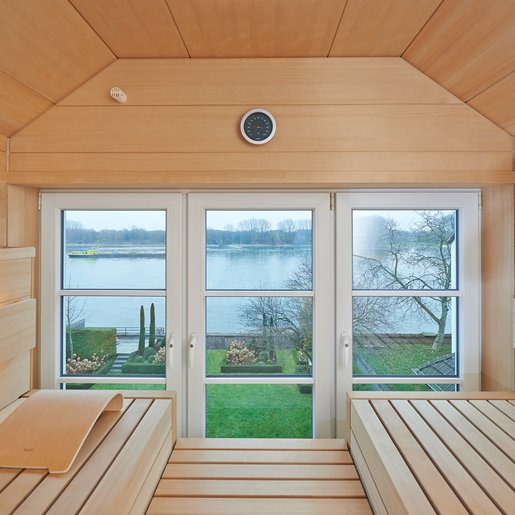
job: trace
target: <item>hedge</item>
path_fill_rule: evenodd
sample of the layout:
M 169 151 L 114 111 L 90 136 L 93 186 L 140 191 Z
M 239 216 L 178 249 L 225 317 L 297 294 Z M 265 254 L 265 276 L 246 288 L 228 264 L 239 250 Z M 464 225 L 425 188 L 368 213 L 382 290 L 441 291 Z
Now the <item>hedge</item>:
M 89 327 L 85 328 L 74 328 L 70 330 L 73 338 L 73 351 L 78 357 L 91 359 L 93 355 L 110 357 L 116 354 L 116 328 L 96 328 Z M 70 334 L 67 330 L 66 337 L 67 348 L 66 350 L 68 358 L 71 354 L 70 349 L 70 342 L 69 340 Z
M 121 370 L 122 374 L 135 374 L 156 375 L 165 374 L 165 363 L 151 363 L 143 361 L 134 361 L 139 357 L 140 357 L 136 351 L 129 356 L 125 363 L 122 364 L 122 368 Z
M 260 373 L 282 373 L 283 369 L 282 365 L 221 365 L 221 373 L 241 373 L 245 374 Z

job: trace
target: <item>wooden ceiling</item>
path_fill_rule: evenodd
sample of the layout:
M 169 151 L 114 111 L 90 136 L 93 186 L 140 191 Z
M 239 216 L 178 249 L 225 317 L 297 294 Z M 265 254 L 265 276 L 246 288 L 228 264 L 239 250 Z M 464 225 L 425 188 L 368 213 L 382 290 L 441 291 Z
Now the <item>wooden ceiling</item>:
M 401 56 L 455 95 L 511 134 L 515 136 L 515 0 L 188 0 L 0 0 L 2 16 L 0 26 L 0 135 L 11 136 L 118 58 L 291 57 L 370 57 Z

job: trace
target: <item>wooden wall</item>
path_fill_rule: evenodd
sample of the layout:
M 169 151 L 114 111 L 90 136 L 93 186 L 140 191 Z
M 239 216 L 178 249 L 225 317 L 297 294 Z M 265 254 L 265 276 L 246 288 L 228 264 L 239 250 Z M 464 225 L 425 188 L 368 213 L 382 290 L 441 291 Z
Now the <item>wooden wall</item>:
M 317 188 L 429 186 L 433 187 L 480 186 L 484 188 L 483 232 L 484 320 L 483 389 L 512 389 L 514 372 L 511 364 L 511 305 L 513 293 L 513 196 L 512 137 L 400 58 L 315 59 L 118 60 L 10 139 L 9 169 L 6 175 L 9 219 L 7 240 L 9 245 L 27 245 L 37 241 L 37 188 L 41 187 L 234 188 L 271 188 L 286 187 Z M 276 139 L 261 148 L 246 144 L 239 135 L 239 119 L 246 110 L 260 105 L 276 114 L 278 127 Z M 112 85 L 122 87 L 128 95 L 127 105 L 116 104 L 107 94 Z M 2 190 L 0 185 L 0 220 Z
M 12 138 L 8 183 L 43 186 L 230 187 L 309 187 L 381 185 L 457 185 L 512 183 L 510 136 L 400 58 L 350 58 L 300 59 L 128 59 L 116 61 Z M 246 144 L 239 134 L 239 121 L 244 112 L 257 105 L 271 110 L 277 120 L 277 136 L 263 147 Z M 129 95 L 127 104 L 118 104 L 108 96 L 111 86 L 120 86 Z

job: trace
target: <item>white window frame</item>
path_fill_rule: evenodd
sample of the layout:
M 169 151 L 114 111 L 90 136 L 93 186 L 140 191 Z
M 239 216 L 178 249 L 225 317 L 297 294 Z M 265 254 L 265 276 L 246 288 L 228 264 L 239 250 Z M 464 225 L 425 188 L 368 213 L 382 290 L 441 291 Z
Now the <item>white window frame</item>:
M 164 384 L 166 389 L 181 391 L 181 374 L 182 346 L 175 344 L 172 348 L 168 345 L 173 338 L 178 343 L 182 336 L 182 275 L 180 267 L 182 256 L 182 195 L 178 193 L 127 193 L 102 191 L 93 193 L 42 193 L 41 214 L 41 271 L 41 304 L 40 317 L 41 339 L 40 376 L 41 387 L 50 389 L 59 388 L 61 384 L 80 383 L 103 383 Z M 149 296 L 164 297 L 166 301 L 166 337 L 168 356 L 166 377 L 154 377 L 71 376 L 61 375 L 61 297 L 71 294 L 89 296 Z M 62 213 L 66 210 L 166 210 L 166 284 L 164 290 L 65 289 L 61 289 L 62 281 L 61 259 L 62 245 Z
M 343 437 L 346 414 L 345 400 L 342 394 L 352 391 L 352 384 L 420 384 L 435 383 L 458 384 L 462 391 L 480 391 L 481 337 L 480 299 L 481 292 L 480 225 L 479 191 L 460 192 L 440 191 L 397 191 L 383 192 L 372 191 L 337 193 L 336 244 L 336 334 L 340 336 L 339 340 L 337 366 L 337 391 L 340 395 L 337 401 L 337 434 Z M 420 210 L 427 209 L 456 210 L 458 214 L 458 290 L 436 291 L 438 296 L 458 297 L 458 318 L 457 322 L 459 351 L 458 376 L 450 378 L 426 377 L 393 377 L 381 376 L 352 378 L 352 296 L 367 295 L 366 291 L 352 289 L 352 213 L 353 209 L 388 210 Z M 429 295 L 436 293 L 420 290 L 379 292 L 374 290 L 374 296 L 408 295 Z
M 204 436 L 205 420 L 205 385 L 210 384 L 313 384 L 313 432 L 316 437 L 329 437 L 333 436 L 334 370 L 332 357 L 334 353 L 334 321 L 331 306 L 331 270 L 334 265 L 331 250 L 326 247 L 332 244 L 331 219 L 328 193 L 307 193 L 289 192 L 288 194 L 278 193 L 193 193 L 188 196 L 188 286 L 188 329 L 189 337 L 196 333 L 195 366 L 189 367 L 188 404 L 188 436 Z M 209 377 L 205 375 L 204 340 L 205 316 L 203 307 L 205 296 L 239 296 L 244 296 L 314 296 L 313 309 L 313 336 L 315 357 L 312 377 L 266 377 L 261 376 L 241 378 Z M 270 291 L 252 290 L 214 291 L 205 289 L 205 212 L 210 209 L 233 210 L 313 210 L 313 288 L 312 293 L 275 290 Z

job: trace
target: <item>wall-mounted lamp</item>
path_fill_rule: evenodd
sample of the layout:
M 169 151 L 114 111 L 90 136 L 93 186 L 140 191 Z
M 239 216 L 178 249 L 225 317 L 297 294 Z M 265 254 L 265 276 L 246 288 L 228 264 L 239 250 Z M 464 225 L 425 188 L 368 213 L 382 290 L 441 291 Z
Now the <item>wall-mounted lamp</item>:
M 115 100 L 120 103 L 125 103 L 127 100 L 127 95 L 118 87 L 113 87 L 110 91 L 110 96 Z

